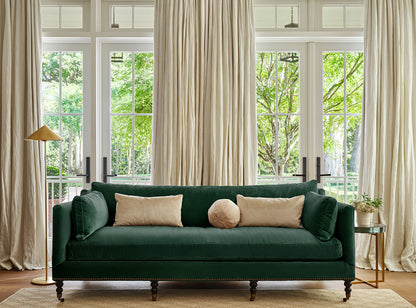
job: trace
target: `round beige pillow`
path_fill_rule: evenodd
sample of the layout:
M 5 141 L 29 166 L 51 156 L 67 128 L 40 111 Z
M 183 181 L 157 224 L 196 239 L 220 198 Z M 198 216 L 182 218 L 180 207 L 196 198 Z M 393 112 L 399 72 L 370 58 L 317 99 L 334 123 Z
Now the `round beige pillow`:
M 233 228 L 237 226 L 240 220 L 240 209 L 235 203 L 228 199 L 219 199 L 212 204 L 208 211 L 208 215 L 209 221 L 214 227 L 221 228 Z

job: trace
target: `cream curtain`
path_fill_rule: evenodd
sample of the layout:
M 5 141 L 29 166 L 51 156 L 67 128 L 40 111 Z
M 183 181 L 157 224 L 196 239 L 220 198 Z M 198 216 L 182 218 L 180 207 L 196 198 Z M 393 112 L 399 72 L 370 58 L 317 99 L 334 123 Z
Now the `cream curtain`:
M 256 77 L 254 18 L 252 1 L 228 0 L 183 0 L 169 1 L 155 0 L 154 54 L 155 58 L 152 172 L 153 184 L 178 185 L 242 185 L 255 183 L 257 159 L 256 136 L 255 82 Z
M 24 142 L 25 138 L 41 126 L 41 103 L 40 99 L 41 53 L 40 7 L 39 0 L 1 0 L 0 5 L 0 98 L 1 104 L 0 147 L 0 267 L 6 269 L 16 268 L 21 270 L 41 268 L 44 263 L 44 216 L 43 167 L 41 147 L 37 142 Z
M 387 225 L 386 242 L 386 267 L 393 271 L 416 271 L 416 23 L 416 3 L 412 0 L 368 0 L 366 6 L 365 55 L 365 117 L 361 156 L 360 191 L 368 193 L 372 196 L 383 197 L 384 205 L 378 220 Z M 357 266 L 375 268 L 374 242 L 366 236 L 359 235 L 357 239 Z

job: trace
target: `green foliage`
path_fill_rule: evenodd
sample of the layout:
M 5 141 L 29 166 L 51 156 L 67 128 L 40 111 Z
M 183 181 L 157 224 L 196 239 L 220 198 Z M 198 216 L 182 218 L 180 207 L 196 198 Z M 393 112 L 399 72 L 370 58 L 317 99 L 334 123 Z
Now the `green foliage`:
M 258 173 L 261 175 L 287 175 L 297 172 L 299 164 L 299 83 L 299 62 L 292 63 L 279 60 L 288 55 L 285 53 L 257 53 L 257 113 L 259 114 L 257 122 L 258 148 Z M 279 114 L 286 114 L 284 115 L 276 115 L 276 108 Z M 276 142 L 278 153 L 277 158 L 276 156 Z
M 47 164 L 53 169 L 49 169 L 48 176 L 59 175 L 59 167 L 61 168 L 63 176 L 70 175 L 74 175 L 82 172 L 82 167 L 81 163 L 82 159 L 83 103 L 83 57 L 81 52 L 43 52 L 42 71 L 42 98 L 43 122 L 53 130 L 62 136 L 64 140 L 61 142 L 47 142 Z M 54 196 L 59 196 L 59 182 L 54 184 Z M 63 188 L 62 193 L 65 194 L 67 190 L 67 183 L 62 183 Z M 52 170 L 58 170 L 57 173 Z
M 258 173 L 263 176 L 289 175 L 298 171 L 299 161 L 299 62 L 292 63 L 279 60 L 288 55 L 288 53 L 257 53 L 257 108 L 258 162 Z M 348 176 L 358 176 L 359 135 L 361 120 L 361 116 L 363 76 L 363 53 L 347 52 L 344 60 L 344 52 L 329 52 L 323 54 L 323 133 L 324 151 L 328 158 L 339 164 L 340 175 L 343 175 L 344 163 L 344 155 L 346 155 Z M 344 95 L 346 99 L 346 118 L 344 114 Z M 343 150 L 345 137 L 347 152 Z M 346 126 L 347 133 L 344 137 L 344 125 Z M 344 64 L 346 69 L 344 74 Z
M 383 206 L 383 203 L 382 198 L 376 198 L 372 199 L 368 194 L 364 193 L 363 195 L 362 193 L 362 198 L 363 202 L 370 206 L 374 207 L 374 208 L 378 209 Z
M 111 64 L 111 111 L 113 115 L 111 117 L 111 150 L 112 171 L 120 175 L 150 176 L 151 158 L 152 124 L 152 119 L 151 115 L 141 115 L 144 114 L 152 114 L 153 94 L 153 54 L 149 53 L 123 53 L 123 62 L 116 62 Z M 134 93 L 134 109 L 133 106 L 133 91 Z M 133 54 L 134 56 L 134 68 L 133 65 Z

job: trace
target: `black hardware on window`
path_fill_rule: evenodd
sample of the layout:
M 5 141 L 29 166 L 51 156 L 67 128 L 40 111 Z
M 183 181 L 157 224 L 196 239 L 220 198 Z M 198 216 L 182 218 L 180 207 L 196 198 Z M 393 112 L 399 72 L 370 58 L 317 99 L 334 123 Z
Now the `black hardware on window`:
M 118 175 L 116 174 L 107 174 L 107 157 L 103 157 L 103 182 L 106 183 L 107 183 L 107 178 L 110 177 L 115 177 Z
M 330 176 L 332 175 L 328 173 L 326 174 L 321 174 L 321 157 L 317 157 L 316 168 L 317 179 L 317 183 L 320 183 L 321 181 L 321 177 L 326 176 Z
M 303 157 L 302 160 L 303 174 L 291 174 L 294 176 L 302 176 L 302 181 L 305 182 L 307 181 L 307 158 L 305 157 Z
M 86 173 L 84 174 L 77 174 L 77 176 L 85 176 L 86 178 L 86 183 L 90 183 L 90 157 L 86 157 Z

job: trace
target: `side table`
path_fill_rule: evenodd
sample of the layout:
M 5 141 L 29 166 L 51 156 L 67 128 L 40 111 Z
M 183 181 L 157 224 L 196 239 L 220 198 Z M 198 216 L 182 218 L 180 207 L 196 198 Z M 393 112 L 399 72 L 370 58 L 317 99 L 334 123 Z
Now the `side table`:
M 373 235 L 375 235 L 376 239 L 376 248 L 375 246 L 376 254 L 376 279 L 371 281 L 367 281 L 356 277 L 356 281 L 351 283 L 365 283 L 373 287 L 378 288 L 379 282 L 385 282 L 385 256 L 384 235 L 386 231 L 386 226 L 383 224 L 372 224 L 367 226 L 354 226 L 355 233 L 363 233 Z M 382 241 L 381 247 L 382 265 L 382 278 L 383 279 L 379 280 L 379 270 L 378 266 L 379 256 L 379 244 L 380 234 Z

